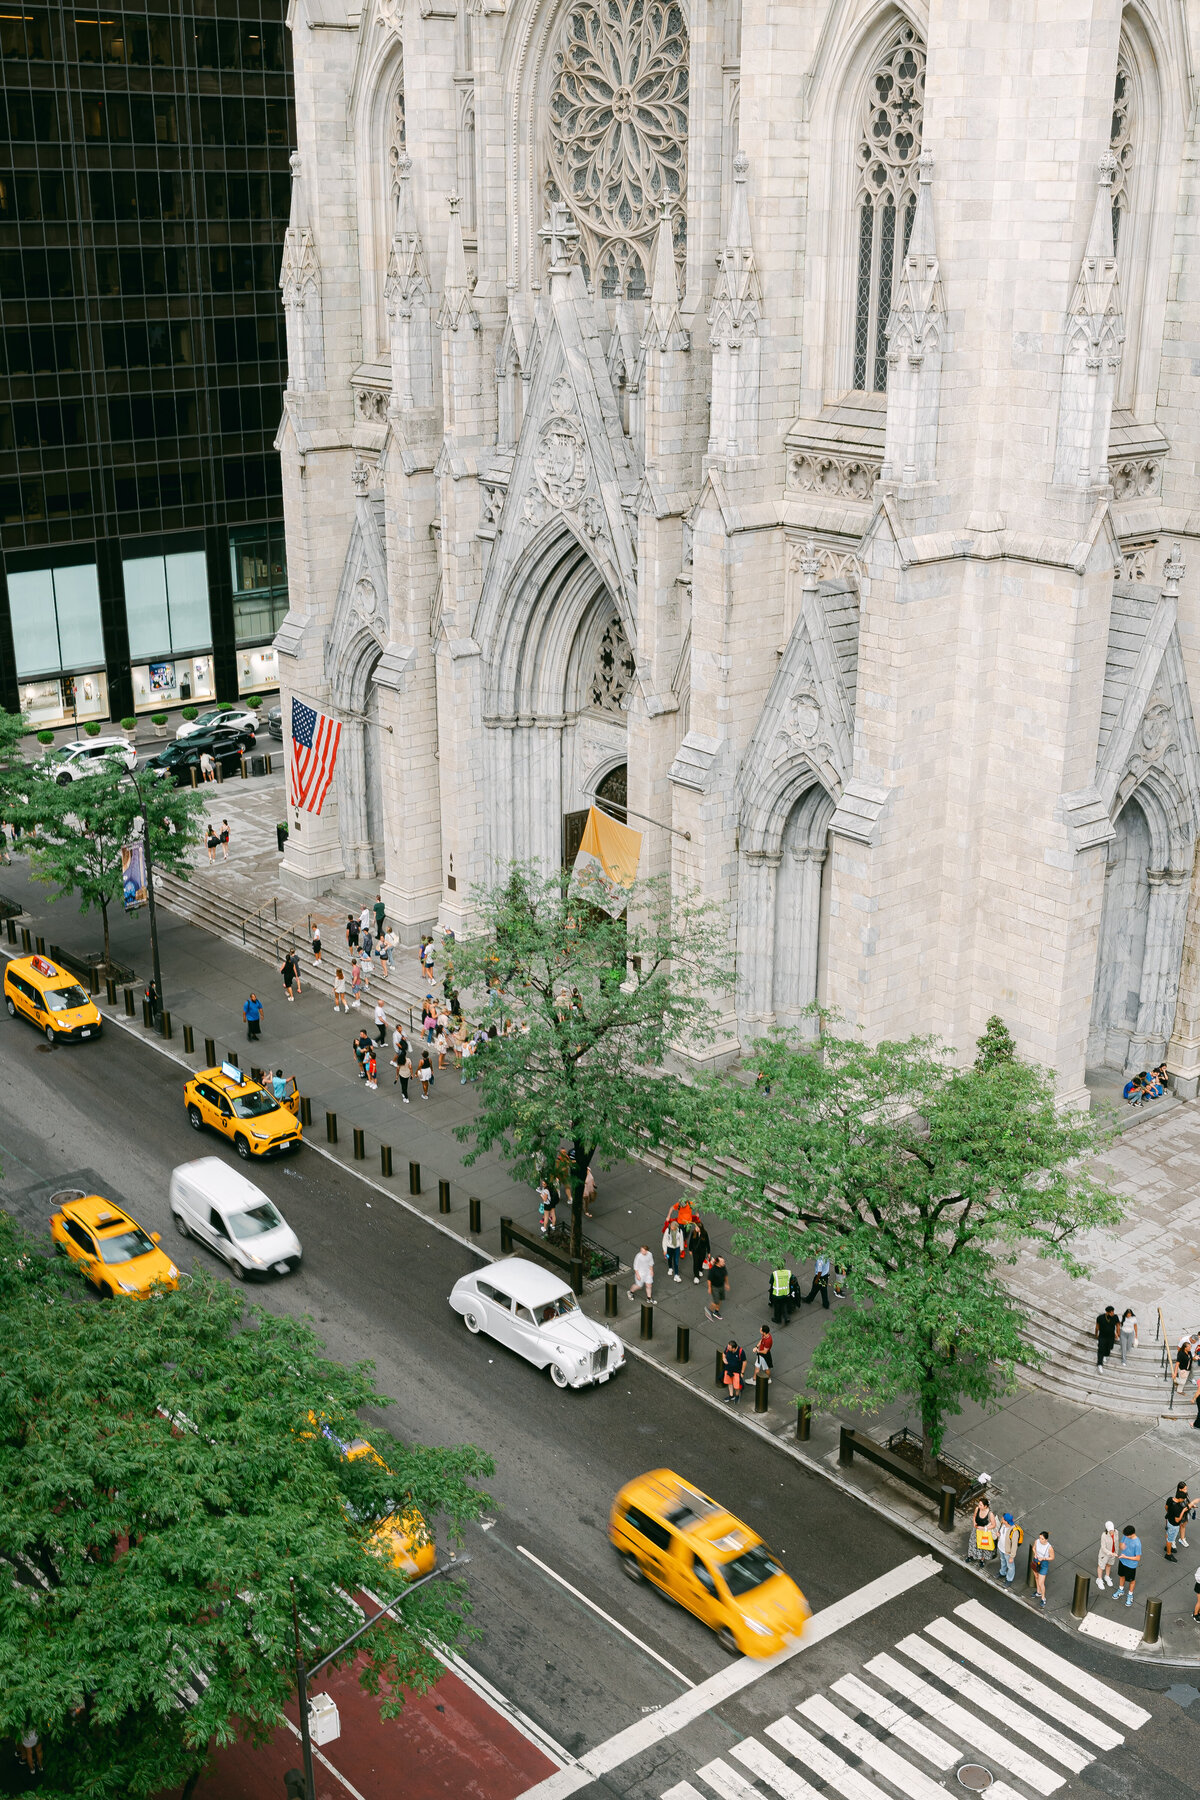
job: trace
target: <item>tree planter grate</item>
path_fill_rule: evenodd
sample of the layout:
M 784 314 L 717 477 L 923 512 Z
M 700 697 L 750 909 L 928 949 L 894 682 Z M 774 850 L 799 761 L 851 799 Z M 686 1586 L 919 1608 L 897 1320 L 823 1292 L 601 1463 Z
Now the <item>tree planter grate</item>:
M 976 1499 L 986 1491 L 988 1482 L 960 1461 L 943 1453 L 937 1459 L 940 1482 L 954 1487 L 956 1491 L 956 1509 L 962 1511 L 973 1505 Z M 907 1427 L 889 1436 L 886 1448 L 907 1462 L 911 1462 L 918 1470 L 922 1469 L 922 1440 L 918 1434 Z
M 582 1240 L 582 1258 L 585 1280 L 592 1281 L 605 1278 L 617 1273 L 621 1266 L 619 1256 L 584 1236 Z M 569 1255 L 571 1248 L 571 1233 L 569 1225 L 561 1224 L 548 1231 L 546 1235 L 547 1243 Z

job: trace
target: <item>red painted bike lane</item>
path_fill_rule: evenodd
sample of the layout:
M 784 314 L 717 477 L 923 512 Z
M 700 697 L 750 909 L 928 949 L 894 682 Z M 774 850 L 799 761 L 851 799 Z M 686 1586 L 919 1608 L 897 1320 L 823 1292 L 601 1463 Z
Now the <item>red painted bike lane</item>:
M 402 1793 L 407 1800 L 512 1800 L 560 1766 L 511 1723 L 507 1716 L 449 1670 L 427 1695 L 407 1697 L 399 1718 L 385 1721 L 379 1717 L 379 1703 L 358 1686 L 356 1665 L 320 1676 L 315 1691 L 330 1694 L 340 1710 L 341 1736 L 314 1753 L 317 1800 L 389 1800 Z M 284 1795 L 284 1774 L 303 1763 L 298 1732 L 281 1729 L 261 1751 L 240 1742 L 216 1752 L 196 1792 L 196 1800 L 261 1800 Z M 287 1709 L 293 1724 L 299 1720 L 294 1704 Z

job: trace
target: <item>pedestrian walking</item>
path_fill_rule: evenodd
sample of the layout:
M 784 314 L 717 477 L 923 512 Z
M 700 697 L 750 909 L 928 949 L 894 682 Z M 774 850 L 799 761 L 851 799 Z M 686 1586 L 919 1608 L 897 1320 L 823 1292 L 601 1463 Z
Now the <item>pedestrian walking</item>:
M 367 1088 L 374 1090 L 377 1088 L 377 1061 L 376 1046 L 369 1042 L 364 1060 L 364 1067 Z
M 593 1217 L 592 1204 L 595 1198 L 597 1189 L 595 1175 L 590 1163 L 585 1174 L 583 1193 L 584 1211 L 585 1217 L 589 1218 Z M 685 1242 L 684 1253 L 686 1255 L 687 1241 L 687 1233 L 681 1222 L 681 1227 L 684 1231 Z
M 357 950 L 359 943 L 360 930 L 357 918 L 348 913 L 346 927 L 346 938 L 348 950 Z
M 365 901 L 360 910 L 358 921 L 360 934 L 366 932 L 369 928 L 371 916 L 370 909 Z
M 439 1072 L 444 1069 L 447 1055 L 449 1054 L 449 1041 L 445 1030 L 440 1021 L 435 1036 L 434 1043 L 437 1059 L 437 1068 Z
M 252 991 L 243 1007 L 243 1015 L 247 1025 L 247 1036 L 249 1042 L 259 1041 L 261 1020 L 264 1009 L 262 1004 Z
M 772 1309 L 772 1321 L 776 1326 L 790 1324 L 788 1305 L 792 1281 L 792 1272 L 786 1265 L 781 1264 L 772 1271 L 769 1281 L 769 1297 Z
M 370 981 L 374 971 L 374 965 L 371 957 L 364 948 L 360 953 L 359 963 L 364 991 L 370 992 Z
M 1200 1624 L 1200 1567 L 1197 1567 L 1194 1578 L 1194 1589 L 1195 1599 L 1193 1613 L 1193 1623 Z
M 381 893 L 378 892 L 372 909 L 376 926 L 376 935 L 380 936 L 383 931 L 386 914 L 386 906 L 382 899 Z
M 294 1002 L 294 998 L 299 996 L 301 992 L 298 963 L 294 952 L 289 950 L 280 969 L 286 996 L 290 1004 Z
M 352 1004 L 355 1009 L 361 1008 L 361 997 L 363 989 L 363 982 L 360 962 L 356 956 L 352 963 L 349 984 Z
M 1165 1524 L 1165 1545 L 1164 1554 L 1167 1560 L 1177 1560 L 1177 1548 L 1190 1506 L 1186 1481 L 1177 1483 L 1175 1493 L 1166 1499 L 1164 1508 Z
M 1095 1332 L 1097 1347 L 1097 1367 L 1102 1369 L 1106 1358 L 1112 1353 L 1119 1327 L 1119 1322 L 1114 1306 L 1110 1304 L 1096 1317 Z
M 206 834 L 206 846 L 210 865 L 215 864 L 216 858 L 216 852 L 219 842 L 218 834 L 213 826 L 209 823 Z
M 412 1073 L 412 1067 L 404 1040 L 400 1039 L 403 1048 L 398 1047 L 392 1063 L 395 1070 L 394 1085 L 400 1085 L 402 1102 L 409 1105 L 409 1095 L 408 1088 Z
M 722 1255 L 715 1255 L 709 1261 L 707 1267 L 707 1287 L 710 1303 L 705 1309 L 706 1318 L 716 1321 L 722 1317 L 721 1309 L 725 1299 L 728 1285 L 728 1268 Z
M 1015 1579 L 1017 1553 L 1023 1538 L 1023 1529 L 1015 1523 L 1012 1512 L 1006 1512 L 1003 1516 L 996 1538 L 999 1566 L 998 1580 L 1012 1586 Z
M 371 1048 L 371 1039 L 365 1027 L 361 1027 L 352 1042 L 352 1047 L 358 1068 L 359 1078 L 365 1081 L 367 1079 L 366 1072 L 366 1061 Z
M 376 955 L 381 965 L 382 970 L 385 975 L 390 974 L 390 958 L 392 950 L 399 941 L 394 933 L 389 931 L 376 940 Z
M 1128 1524 L 1123 1528 L 1118 1553 L 1118 1586 L 1110 1597 L 1117 1600 L 1126 1594 L 1126 1605 L 1131 1607 L 1142 1554 L 1142 1546 L 1134 1525 Z
M 375 947 L 375 940 L 369 926 L 360 935 L 360 946 L 361 954 L 365 957 L 372 957 Z
M 1101 1590 L 1106 1584 L 1110 1589 L 1114 1585 L 1112 1571 L 1119 1552 L 1120 1540 L 1113 1521 L 1106 1521 L 1099 1545 L 1097 1567 L 1097 1585 Z
M 1189 1334 L 1185 1334 L 1177 1346 L 1172 1366 L 1172 1378 L 1177 1391 L 1186 1388 L 1188 1376 L 1192 1367 L 1194 1358 Z
M 315 967 L 321 967 L 322 936 L 319 923 L 314 921 L 312 928 L 312 954 Z
M 436 952 L 436 948 L 433 938 L 428 938 L 422 948 L 421 961 L 427 975 L 432 975 L 434 968 Z
M 808 1293 L 802 1297 L 804 1304 L 810 1303 L 819 1293 L 825 1309 L 829 1309 L 829 1278 L 831 1267 L 831 1259 L 828 1254 L 822 1253 L 815 1258 L 813 1282 Z
M 1119 1343 L 1122 1367 L 1126 1365 L 1130 1356 L 1138 1343 L 1138 1329 L 1136 1317 L 1132 1308 L 1127 1308 L 1121 1318 L 1119 1336 Z
M 1046 1605 L 1046 1579 L 1049 1565 L 1055 1558 L 1055 1553 L 1047 1531 L 1042 1529 L 1032 1548 L 1032 1569 L 1034 1573 L 1036 1592 L 1040 1604 L 1044 1609 Z
M 756 1375 L 760 1373 L 770 1375 L 773 1368 L 772 1350 L 773 1346 L 773 1336 L 768 1324 L 764 1323 L 760 1326 L 760 1335 L 754 1350 L 754 1367 Z
M 976 1502 L 972 1515 L 966 1561 L 983 1563 L 990 1559 L 994 1552 L 998 1522 L 986 1496 L 981 1496 Z
M 632 1300 L 639 1291 L 644 1291 L 646 1302 L 653 1304 L 654 1261 L 649 1247 L 643 1244 L 634 1258 L 633 1265 L 634 1283 L 628 1293 L 628 1298 Z
M 681 1282 L 680 1262 L 685 1250 L 685 1238 L 677 1220 L 667 1223 L 662 1236 L 662 1248 L 670 1276 L 676 1282 Z
M 429 1091 L 434 1079 L 434 1073 L 428 1050 L 423 1052 L 417 1072 L 420 1082 L 423 1101 L 429 1098 Z
M 704 1265 L 708 1259 L 711 1247 L 708 1233 L 702 1219 L 697 1214 L 689 1234 L 688 1247 L 693 1269 L 693 1284 L 698 1285 L 702 1277 Z
M 547 1180 L 544 1176 L 537 1190 L 539 1228 L 542 1236 L 546 1236 L 549 1230 L 556 1226 L 556 1202 Z
M 746 1358 L 744 1351 L 734 1339 L 730 1339 L 723 1352 L 723 1382 L 726 1388 L 726 1404 L 739 1404 L 743 1385 Z
M 34 1727 L 30 1726 L 23 1731 L 21 1738 L 22 1757 L 30 1774 L 39 1774 L 43 1772 L 43 1750 L 39 1734 Z
M 387 1042 L 387 1023 L 385 1006 L 381 998 L 376 1003 L 374 1010 L 374 1019 L 376 1030 L 377 1043 L 382 1046 Z
M 222 852 L 222 859 L 227 862 L 229 854 L 230 831 L 227 819 L 222 818 L 221 829 L 219 836 Z
M 333 985 L 334 1009 L 336 1013 L 340 1008 L 348 1013 L 349 1007 L 346 995 L 346 979 L 343 971 L 340 967 L 335 969 Z

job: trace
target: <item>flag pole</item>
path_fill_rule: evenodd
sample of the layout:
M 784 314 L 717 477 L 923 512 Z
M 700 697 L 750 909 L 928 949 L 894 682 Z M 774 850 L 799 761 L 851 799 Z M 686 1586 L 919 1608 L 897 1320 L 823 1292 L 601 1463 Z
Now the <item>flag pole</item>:
M 591 803 L 599 810 L 604 810 L 610 806 L 625 813 L 625 814 L 655 825 L 659 828 L 680 836 L 690 842 L 692 833 L 657 820 L 628 807 L 618 807 L 618 803 L 606 801 L 595 797 Z M 615 818 L 615 812 L 605 811 L 605 816 L 613 817 L 619 823 L 624 821 Z

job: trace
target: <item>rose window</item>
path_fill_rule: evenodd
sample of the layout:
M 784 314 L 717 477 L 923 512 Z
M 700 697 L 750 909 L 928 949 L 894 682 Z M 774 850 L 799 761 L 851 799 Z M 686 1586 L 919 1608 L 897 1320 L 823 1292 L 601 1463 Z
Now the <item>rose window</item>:
M 619 616 L 615 614 L 609 622 L 600 641 L 596 664 L 589 687 L 588 703 L 594 708 L 609 713 L 619 713 L 635 677 L 636 664 Z

